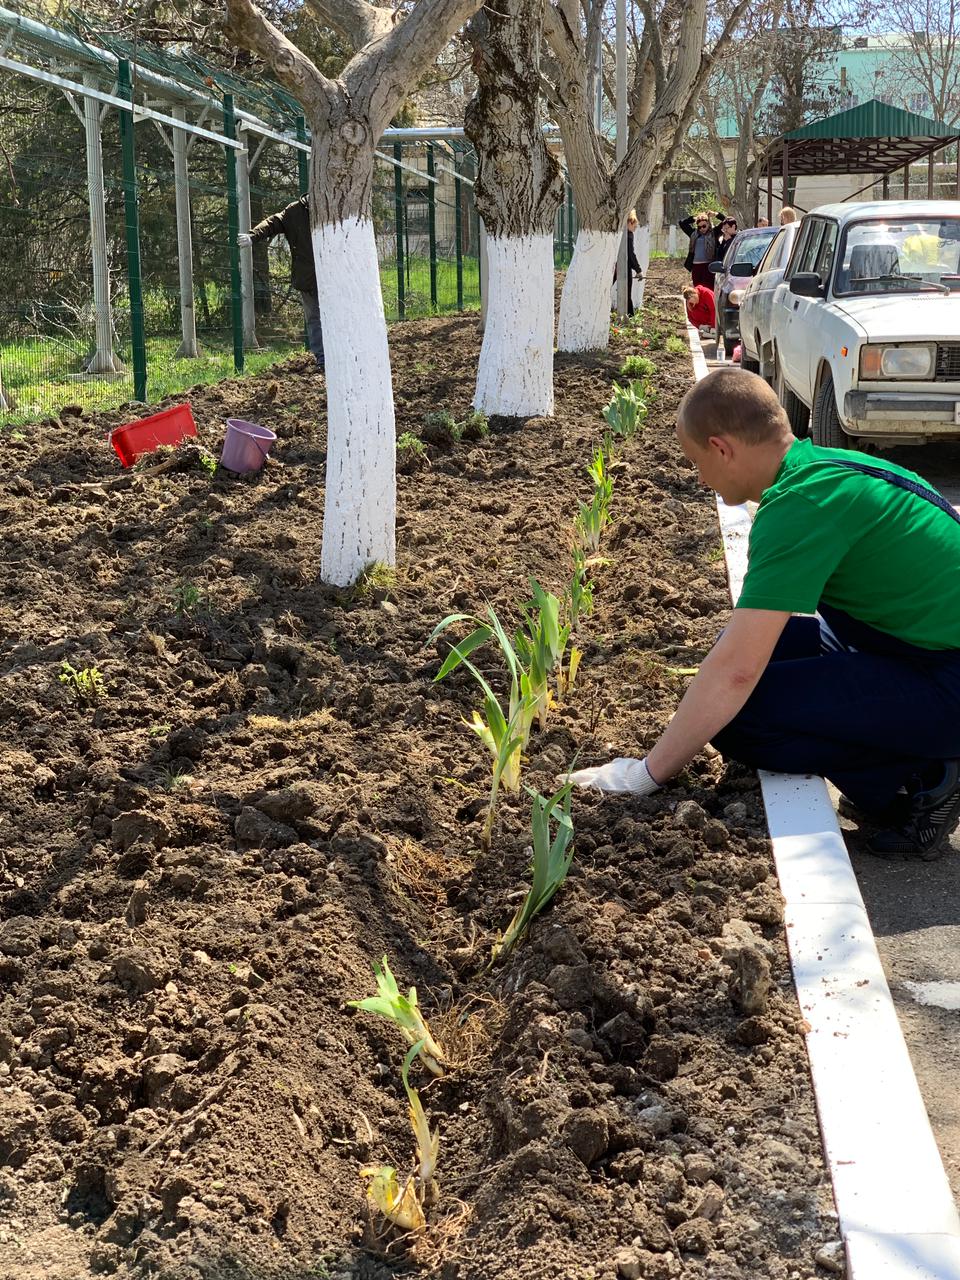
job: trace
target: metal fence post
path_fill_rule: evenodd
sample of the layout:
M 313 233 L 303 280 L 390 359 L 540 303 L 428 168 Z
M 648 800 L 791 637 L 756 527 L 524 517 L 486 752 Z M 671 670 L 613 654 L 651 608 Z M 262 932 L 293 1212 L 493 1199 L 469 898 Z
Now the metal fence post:
M 573 191 L 572 185 L 568 180 L 567 185 L 567 265 L 572 259 L 574 248 L 574 214 Z
M 260 350 L 260 345 L 257 339 L 255 313 L 253 247 L 249 245 L 239 249 L 244 345 L 245 350 Z M 250 171 L 250 150 L 246 148 L 238 154 L 236 166 L 239 223 L 244 231 L 249 232 L 251 228 Z
M 428 200 L 428 227 L 429 249 L 430 287 L 431 305 L 435 311 L 438 306 L 437 273 L 436 207 L 435 200 L 435 173 L 434 150 L 433 144 L 429 143 L 427 147 Z
M 309 191 L 309 177 L 308 156 L 304 151 L 297 149 L 299 195 L 306 195 Z M 298 141 L 305 144 L 307 140 L 305 118 L 299 115 L 296 119 L 296 134 Z
M 396 236 L 397 273 L 398 319 L 404 319 L 405 313 L 404 245 L 403 238 L 404 231 L 403 208 L 403 173 L 399 166 L 402 160 L 402 145 L 396 142 L 393 148 L 394 158 L 397 162 L 394 169 L 395 213 Z
M 242 373 L 244 369 L 244 345 L 240 259 L 240 252 L 237 240 L 239 229 L 239 211 L 236 154 L 235 149 L 227 147 L 226 152 L 227 201 L 230 277 L 232 334 L 235 372 Z M 225 94 L 223 98 L 223 137 L 236 141 L 236 123 L 232 94 Z
M 91 241 L 95 331 L 95 348 L 86 365 L 86 371 L 90 373 L 120 372 L 122 365 L 113 348 L 113 322 L 110 296 L 109 259 L 103 172 L 102 141 L 100 123 L 100 104 L 90 96 L 83 99 Z M 96 78 L 91 75 L 84 75 L 84 84 L 92 88 L 97 86 Z
M 119 112 L 122 156 L 122 183 L 123 187 L 128 269 L 128 286 L 131 316 L 131 342 L 134 379 L 134 399 L 145 403 L 147 398 L 147 373 L 143 297 L 139 237 L 139 222 L 133 112 L 121 108 Z M 132 104 L 133 98 L 129 60 L 120 59 L 117 68 L 117 95 Z
M 303 196 L 309 194 L 309 159 L 307 153 L 298 149 L 297 154 L 299 195 Z M 296 119 L 296 134 L 299 142 L 306 143 L 307 139 L 305 118 L 299 115 Z M 309 336 L 305 322 L 303 333 L 304 349 L 309 350 Z
M 178 260 L 178 279 L 180 290 L 181 342 L 176 354 L 178 357 L 195 358 L 199 355 L 196 332 L 192 239 L 187 136 L 183 130 L 173 128 L 171 140 L 174 162 Z M 186 121 L 186 108 L 177 106 L 172 109 L 175 118 Z
M 555 218 L 554 237 L 554 260 L 556 269 L 560 269 L 564 266 L 565 244 L 565 204 L 562 199 Z M 559 256 L 556 248 L 559 241 Z
M 460 169 L 460 155 L 458 151 L 454 155 L 455 185 L 455 220 L 457 309 L 462 312 L 464 306 L 463 263 L 462 222 L 462 186 L 459 175 Z

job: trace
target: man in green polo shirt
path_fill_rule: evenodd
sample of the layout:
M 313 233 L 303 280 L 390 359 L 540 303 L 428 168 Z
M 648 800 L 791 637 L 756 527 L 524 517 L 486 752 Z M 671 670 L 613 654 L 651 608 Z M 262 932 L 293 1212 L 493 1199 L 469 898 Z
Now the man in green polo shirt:
M 960 520 L 946 501 L 918 476 L 883 460 L 849 450 L 829 450 L 796 438 L 772 390 L 757 376 L 732 368 L 715 370 L 689 391 L 680 406 L 677 432 L 681 450 L 726 503 L 759 502 L 750 537 L 748 571 L 730 623 L 705 659 L 666 730 L 644 759 L 624 758 L 571 775 L 576 784 L 647 795 L 672 778 L 710 741 L 727 757 L 770 770 L 826 775 L 878 830 L 866 847 L 883 857 L 937 858 L 960 820 Z

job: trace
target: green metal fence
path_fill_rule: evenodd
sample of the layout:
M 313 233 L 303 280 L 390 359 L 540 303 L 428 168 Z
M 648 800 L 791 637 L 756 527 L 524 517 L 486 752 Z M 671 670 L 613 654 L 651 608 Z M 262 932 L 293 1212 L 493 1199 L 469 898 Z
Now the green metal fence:
M 223 118 L 209 127 L 246 141 L 250 159 L 213 138 L 192 134 L 181 152 L 190 204 L 189 243 L 198 352 L 184 351 L 176 195 L 175 131 L 107 105 L 100 104 L 111 368 L 106 369 L 98 343 L 91 249 L 90 191 L 84 117 L 86 102 L 30 78 L 4 75 L 0 88 L 0 427 L 55 414 L 67 403 L 102 409 L 134 400 L 146 402 L 242 371 L 254 372 L 304 347 L 302 305 L 291 284 L 288 248 L 282 237 L 253 247 L 252 313 L 243 318 L 236 232 L 246 220 L 242 184 L 248 171 L 250 225 L 291 202 L 307 188 L 307 155 L 276 139 L 241 133 L 229 93 L 223 94 Z M 385 312 L 390 322 L 480 306 L 480 225 L 472 192 L 477 160 L 468 143 L 455 140 L 391 140 L 376 163 L 373 209 Z M 555 260 L 558 269 L 568 264 L 576 234 L 575 211 L 569 189 L 556 219 Z M 137 69 L 121 59 L 115 95 L 130 102 Z M 284 128 L 305 138 L 303 120 L 290 119 Z

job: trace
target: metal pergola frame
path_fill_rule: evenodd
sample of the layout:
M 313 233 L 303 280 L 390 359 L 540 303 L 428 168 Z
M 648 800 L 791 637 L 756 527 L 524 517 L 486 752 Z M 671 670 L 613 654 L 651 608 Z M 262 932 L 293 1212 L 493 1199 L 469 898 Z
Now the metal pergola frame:
M 113 41 L 119 52 L 0 6 L 0 68 L 63 92 L 84 126 L 89 196 L 96 347 L 86 363 L 87 373 L 114 374 L 123 368 L 115 350 L 109 279 L 101 126 L 108 109 L 116 109 L 120 116 L 135 399 L 146 399 L 146 361 L 133 126 L 141 120 L 153 121 L 173 154 L 181 311 L 181 357 L 199 355 L 195 321 L 188 157 L 198 138 L 223 146 L 225 155 L 235 368 L 242 373 L 245 350 L 257 349 L 252 246 L 238 247 L 237 232 L 250 228 L 250 171 L 267 139 L 289 147 L 297 154 L 300 192 L 307 193 L 310 135 L 299 107 L 279 86 L 269 85 L 259 92 L 228 74 L 218 72 L 214 81 L 225 92 L 218 98 L 189 62 L 138 47 L 136 61 L 125 56 L 124 41 Z M 461 171 L 461 158 L 471 150 L 460 127 L 388 129 L 381 140 L 394 154 L 376 150 L 376 159 L 393 166 L 398 180 L 403 169 L 429 185 L 431 208 L 438 170 L 454 176 L 459 221 L 461 183 L 473 188 L 474 182 Z M 403 141 L 427 146 L 426 173 L 399 158 Z M 236 97 L 268 107 L 270 118 L 236 105 Z M 452 160 L 452 167 L 435 159 L 435 144 L 444 148 Z M 462 307 L 462 282 L 458 240 L 458 298 Z M 150 58 L 176 74 L 163 74 L 149 65 Z M 253 148 L 248 134 L 261 139 Z
M 904 192 L 908 193 L 910 165 L 924 159 L 929 159 L 928 190 L 932 185 L 932 160 L 935 153 L 960 141 L 960 134 L 955 127 L 891 106 L 875 98 L 855 107 L 789 132 L 774 140 L 760 160 L 767 177 L 767 217 L 772 221 L 774 180 L 778 173 L 782 178 L 782 204 L 786 204 L 790 179 L 799 177 L 860 174 L 871 175 L 871 180 L 846 199 L 852 199 L 874 185 L 878 175 L 883 179 L 883 196 L 888 199 L 890 174 L 902 170 L 904 174 Z M 957 194 L 960 199 L 960 152 L 958 148 L 957 175 Z

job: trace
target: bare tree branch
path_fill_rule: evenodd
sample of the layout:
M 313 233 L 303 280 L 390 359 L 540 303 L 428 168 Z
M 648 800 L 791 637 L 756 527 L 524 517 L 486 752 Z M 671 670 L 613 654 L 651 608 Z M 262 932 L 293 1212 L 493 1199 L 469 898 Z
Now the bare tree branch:
M 366 0 L 305 0 L 307 9 L 317 18 L 350 41 L 354 48 L 358 49 L 388 34 L 393 27 L 396 17 L 394 11 L 370 3 Z
M 228 20 L 228 33 L 239 44 L 255 53 L 263 59 L 281 82 L 301 102 L 308 114 L 315 117 L 322 108 L 323 101 L 336 92 L 335 84 L 322 75 L 311 61 L 248 0 L 226 0 Z

